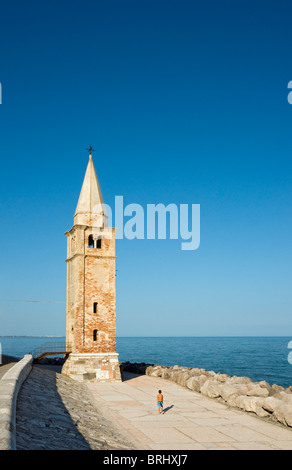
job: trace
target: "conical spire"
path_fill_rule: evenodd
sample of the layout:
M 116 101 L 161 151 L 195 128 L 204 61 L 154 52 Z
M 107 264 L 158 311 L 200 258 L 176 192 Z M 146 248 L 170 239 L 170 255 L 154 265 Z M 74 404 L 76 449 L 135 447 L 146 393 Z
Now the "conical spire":
M 102 215 L 106 215 L 105 212 L 104 203 L 99 184 L 93 161 L 91 153 L 89 156 L 89 160 L 82 187 L 77 206 L 74 217 L 74 224 L 91 225 L 96 225 L 97 219 L 99 223 L 99 227 L 103 225 L 100 220 Z

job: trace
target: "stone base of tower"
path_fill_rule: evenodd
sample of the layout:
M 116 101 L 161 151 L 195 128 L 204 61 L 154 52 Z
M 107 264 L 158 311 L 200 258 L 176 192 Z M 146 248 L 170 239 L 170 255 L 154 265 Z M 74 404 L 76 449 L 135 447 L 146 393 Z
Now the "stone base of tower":
M 87 381 L 90 382 L 121 382 L 121 376 L 118 358 L 118 353 L 90 353 L 76 354 L 70 353 L 62 368 L 62 374 L 81 382 Z

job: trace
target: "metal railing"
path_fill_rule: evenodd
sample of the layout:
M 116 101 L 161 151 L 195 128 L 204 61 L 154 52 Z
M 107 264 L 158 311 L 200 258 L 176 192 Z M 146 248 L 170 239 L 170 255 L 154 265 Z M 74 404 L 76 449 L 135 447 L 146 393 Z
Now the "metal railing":
M 35 359 L 39 359 L 48 355 L 56 355 L 69 354 L 71 351 L 71 345 L 68 343 L 52 342 L 49 342 L 45 343 L 41 346 L 33 350 L 31 354 Z

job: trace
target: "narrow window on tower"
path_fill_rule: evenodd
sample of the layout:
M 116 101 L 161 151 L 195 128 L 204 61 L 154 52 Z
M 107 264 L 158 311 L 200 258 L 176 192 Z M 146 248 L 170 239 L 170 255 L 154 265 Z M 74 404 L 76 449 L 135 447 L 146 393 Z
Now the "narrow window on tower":
M 98 331 L 96 328 L 94 331 L 93 329 L 93 341 L 97 341 L 97 337 Z
M 93 305 L 93 313 L 97 314 L 98 312 L 98 302 L 94 302 Z
M 88 247 L 90 248 L 94 248 L 94 243 L 93 236 L 91 235 L 89 235 L 88 240 Z
M 100 237 L 99 237 L 96 242 L 96 248 L 99 248 L 100 250 L 101 246 L 101 242 L 102 238 Z

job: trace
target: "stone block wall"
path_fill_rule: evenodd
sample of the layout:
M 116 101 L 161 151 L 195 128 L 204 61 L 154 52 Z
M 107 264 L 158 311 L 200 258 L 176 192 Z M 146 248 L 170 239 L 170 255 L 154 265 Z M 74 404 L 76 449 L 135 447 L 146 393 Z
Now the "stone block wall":
M 0 450 L 16 450 L 16 411 L 17 397 L 21 386 L 31 371 L 33 359 L 31 355 L 25 355 L 24 358 L 9 369 L 3 376 L 0 381 Z
M 114 353 L 104 354 L 102 353 L 98 354 L 70 354 L 66 360 L 62 368 L 62 374 L 66 375 L 81 382 L 85 381 L 96 382 L 114 382 L 121 381 L 120 366 L 118 360 L 118 354 Z

